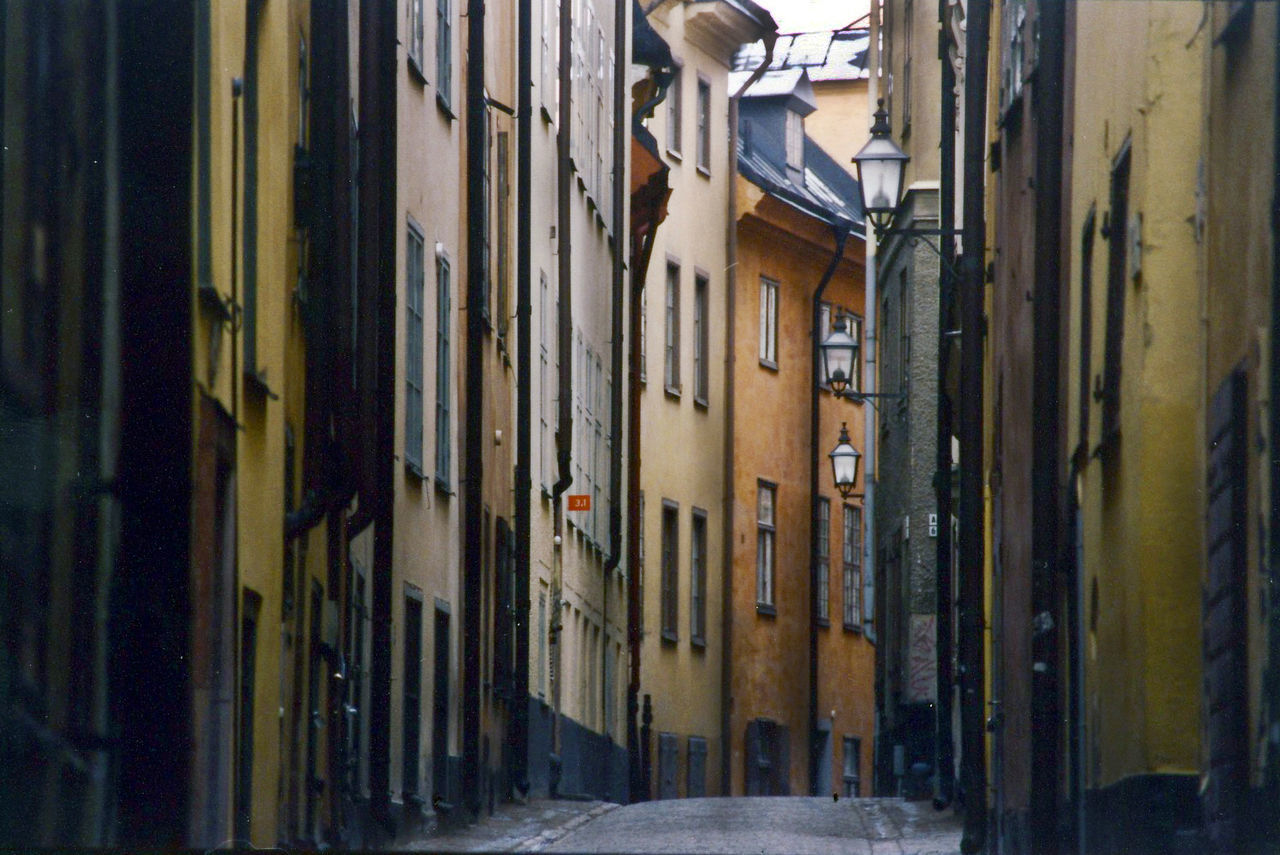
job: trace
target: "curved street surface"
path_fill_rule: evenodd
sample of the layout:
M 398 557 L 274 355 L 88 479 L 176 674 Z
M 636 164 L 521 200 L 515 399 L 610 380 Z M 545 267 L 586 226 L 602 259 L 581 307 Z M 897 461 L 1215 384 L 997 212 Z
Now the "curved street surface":
M 951 811 L 935 811 L 929 802 L 907 802 L 896 799 L 832 799 L 807 797 L 741 797 L 684 799 L 646 802 L 617 808 L 598 815 L 541 851 L 561 853 L 745 853 L 811 855 L 822 853 L 882 855 L 947 855 L 960 852 L 961 820 Z

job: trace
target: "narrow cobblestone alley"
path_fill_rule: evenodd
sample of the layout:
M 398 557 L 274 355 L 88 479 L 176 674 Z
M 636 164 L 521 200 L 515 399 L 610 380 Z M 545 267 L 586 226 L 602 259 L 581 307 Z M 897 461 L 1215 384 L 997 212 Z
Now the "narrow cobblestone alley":
M 950 811 L 936 812 L 928 802 L 907 802 L 896 799 L 831 799 L 800 797 L 761 797 L 757 798 L 702 798 L 654 801 L 627 806 L 598 802 L 534 801 L 527 805 L 502 805 L 494 815 L 463 829 L 445 831 L 407 843 L 399 851 L 468 852 L 643 853 L 790 853 L 810 855 L 821 853 L 854 853 L 870 855 L 948 855 L 959 852 L 961 829 L 959 820 Z

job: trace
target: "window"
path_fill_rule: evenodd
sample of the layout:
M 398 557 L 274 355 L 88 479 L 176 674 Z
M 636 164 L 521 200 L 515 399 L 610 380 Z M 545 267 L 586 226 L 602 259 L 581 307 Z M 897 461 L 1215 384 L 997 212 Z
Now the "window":
M 850 630 L 858 629 L 860 622 L 859 597 L 861 584 L 861 508 L 845 505 L 843 511 L 843 620 L 844 628 Z
M 437 0 L 437 24 L 436 57 L 437 97 L 442 106 L 447 109 L 451 108 L 452 66 L 452 33 L 450 0 Z
M 860 739 L 856 737 L 844 736 L 843 741 L 843 775 L 844 795 L 847 798 L 860 796 Z
M 1120 390 L 1126 295 L 1128 192 L 1130 165 L 1130 148 L 1127 140 L 1113 168 L 1111 183 L 1111 206 L 1105 236 L 1109 242 L 1105 343 L 1102 385 L 1100 392 L 1102 420 L 1101 427 L 1101 443 L 1104 449 L 1112 447 L 1120 431 Z
M 553 378 L 550 370 L 549 353 L 551 330 L 555 329 L 550 313 L 550 303 L 548 282 L 545 272 L 539 271 L 539 432 L 540 481 L 543 492 L 549 495 L 552 483 L 551 472 L 552 464 L 555 459 L 552 435 L 550 429 L 551 403 Z
M 424 251 L 423 236 L 412 221 L 408 227 L 406 245 L 406 323 L 405 346 L 406 376 L 404 454 L 407 467 L 420 478 L 423 474 L 423 414 L 424 410 L 423 385 L 424 336 L 423 330 L 424 278 Z
M 777 339 L 779 282 L 761 276 L 760 285 L 760 320 L 759 359 L 762 364 L 773 368 L 777 368 Z
M 664 379 L 664 385 L 667 392 L 676 395 L 680 395 L 680 334 L 679 301 L 680 269 L 678 264 L 669 261 L 667 268 L 665 299 Z
M 707 587 L 706 583 L 707 567 L 707 515 L 705 511 L 694 507 L 692 514 L 690 582 L 691 598 L 691 641 L 698 646 L 706 646 L 706 609 Z
M 816 527 L 817 525 L 816 582 L 816 618 L 821 625 L 825 625 L 829 622 L 830 574 L 829 546 L 830 536 L 830 504 L 828 498 L 820 497 L 818 501 Z
M 557 55 L 559 39 L 559 19 L 556 0 L 543 0 L 542 7 L 541 50 L 541 100 L 542 108 L 547 120 L 554 123 L 558 106 Z
M 695 276 L 694 327 L 693 333 L 694 361 L 694 401 L 704 407 L 708 405 L 709 387 L 709 336 L 708 323 L 709 301 L 708 295 L 709 281 L 705 275 L 699 274 Z
M 667 641 L 676 641 L 678 637 L 678 506 L 673 502 L 664 499 L 662 511 L 661 550 L 661 637 Z
M 437 253 L 437 323 L 436 386 L 436 483 L 447 491 L 450 485 L 451 453 L 450 390 L 451 362 L 450 358 L 451 276 L 449 260 L 439 247 Z
M 638 543 L 638 566 L 635 570 L 638 574 L 638 593 L 640 605 L 639 614 L 639 631 L 643 636 L 644 626 L 644 607 L 645 599 L 644 595 L 645 567 L 645 497 L 643 491 L 640 491 L 638 499 L 638 529 L 636 534 Z
M 757 533 L 757 611 L 774 614 L 775 509 L 776 485 L 761 480 L 758 484 Z
M 638 372 L 639 380 L 642 384 L 647 382 L 647 287 L 642 284 L 640 289 L 639 298 L 640 327 L 639 334 L 639 359 Z
M 509 253 L 509 211 L 510 197 L 509 174 L 509 134 L 505 130 L 496 134 L 496 175 L 497 185 L 496 238 L 497 242 L 496 263 L 496 293 L 494 309 L 496 327 L 499 336 L 505 338 L 508 331 L 508 321 L 510 314 L 508 301 Z
M 410 67 L 420 75 L 423 68 L 424 27 L 423 10 L 423 0 L 409 0 L 409 7 L 408 38 L 407 51 Z
M 419 756 L 420 752 L 422 637 L 423 622 L 422 617 L 423 601 L 421 591 L 406 584 L 404 600 L 404 672 L 402 682 L 402 719 L 403 749 L 402 790 L 406 797 L 419 792 L 420 782 Z
M 803 171 L 804 167 L 803 149 L 804 145 L 803 117 L 793 110 L 787 110 L 785 120 L 785 148 L 786 164 L 789 170 Z
M 710 169 L 711 143 L 710 139 L 711 131 L 711 94 L 709 81 L 699 77 L 697 84 L 697 150 L 696 154 L 697 168 L 704 173 L 709 173 Z
M 482 124 L 483 133 L 482 152 L 482 194 L 483 202 L 480 214 L 481 220 L 479 231 L 482 236 L 481 267 L 481 277 L 483 284 L 481 292 L 483 300 L 480 310 L 485 329 L 493 330 L 493 282 L 491 232 L 494 202 L 492 190 L 492 114 L 486 105 Z
M 1080 308 L 1079 405 L 1079 450 L 1087 454 L 1089 430 L 1092 339 L 1092 277 L 1094 237 L 1097 211 L 1091 206 L 1082 229 L 1080 279 Z
M 668 111 L 667 116 L 667 126 L 668 132 L 667 147 L 669 152 L 679 157 L 681 150 L 682 122 L 682 70 L 676 66 L 667 94 Z
M 706 738 L 697 736 L 688 736 L 687 763 L 687 778 L 686 797 L 691 798 L 702 797 L 706 796 L 706 768 L 707 742 Z

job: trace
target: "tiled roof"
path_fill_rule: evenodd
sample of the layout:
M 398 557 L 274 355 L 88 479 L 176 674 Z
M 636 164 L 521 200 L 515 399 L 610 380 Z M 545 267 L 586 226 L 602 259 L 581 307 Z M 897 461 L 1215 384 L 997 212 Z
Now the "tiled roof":
M 859 28 L 780 35 L 776 41 L 770 70 L 807 69 L 810 79 L 815 82 L 862 79 L 867 77 L 866 56 L 869 46 L 868 30 Z M 764 42 L 758 41 L 740 48 L 734 59 L 733 71 L 750 71 L 762 64 L 765 54 Z

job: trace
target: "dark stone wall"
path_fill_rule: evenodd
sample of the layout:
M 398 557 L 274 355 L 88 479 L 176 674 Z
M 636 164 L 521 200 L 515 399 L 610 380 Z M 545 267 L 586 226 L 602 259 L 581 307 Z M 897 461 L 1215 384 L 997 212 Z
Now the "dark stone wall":
M 1086 851 L 1098 855 L 1143 853 L 1176 855 L 1209 851 L 1208 839 L 1203 834 L 1202 813 L 1198 795 L 1199 780 L 1196 775 L 1150 774 L 1125 778 L 1108 787 L 1086 791 L 1085 801 L 1086 825 Z
M 561 716 L 561 750 L 558 758 L 552 755 L 552 715 L 550 707 L 541 700 L 531 697 L 529 720 L 529 775 L 531 796 L 544 798 L 554 794 L 562 798 L 591 798 L 620 803 L 628 803 L 629 760 L 625 744 L 616 743 L 609 737 L 592 731 L 566 716 Z M 559 769 L 558 780 L 552 769 L 558 763 Z

